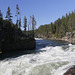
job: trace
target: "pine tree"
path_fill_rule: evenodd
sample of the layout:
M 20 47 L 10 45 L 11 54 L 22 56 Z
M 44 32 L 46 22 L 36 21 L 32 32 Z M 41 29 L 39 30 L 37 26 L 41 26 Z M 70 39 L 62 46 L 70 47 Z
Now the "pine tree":
M 26 33 L 27 21 L 26 15 L 24 18 L 24 29 L 25 33 Z
M 19 16 L 20 14 L 18 4 L 16 6 L 16 14 L 17 18 L 16 22 L 16 26 L 19 27 L 19 22 L 20 24 L 19 20 Z
M 12 18 L 11 20 L 12 17 L 11 14 L 10 10 L 11 12 L 10 7 L 8 7 L 6 15 L 6 17 L 8 21 L 12 22 Z
M 36 21 L 34 17 L 34 14 L 32 17 L 32 30 L 33 32 L 32 35 L 34 39 L 34 30 L 36 25 Z
M 19 28 L 21 28 L 21 17 L 19 17 Z
M 32 17 L 32 30 L 34 30 L 36 25 L 36 21 L 34 17 L 34 14 Z
M 1 12 L 1 9 L 0 11 L 0 18 L 3 18 L 3 16 Z

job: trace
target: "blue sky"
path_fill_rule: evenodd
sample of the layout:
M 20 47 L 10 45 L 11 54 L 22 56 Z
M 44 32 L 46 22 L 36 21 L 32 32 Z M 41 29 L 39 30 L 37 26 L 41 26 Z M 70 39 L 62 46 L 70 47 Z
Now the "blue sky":
M 11 12 L 13 16 L 13 21 L 15 24 L 16 20 L 16 16 L 15 18 L 16 10 L 16 4 L 20 5 L 19 6 L 20 11 L 21 11 L 22 24 L 23 26 L 23 19 L 25 15 L 29 21 L 29 17 L 33 15 L 34 14 L 37 24 L 36 28 L 37 26 L 37 28 L 41 25 L 48 24 L 52 22 L 53 22 L 59 18 L 61 18 L 61 17 L 66 15 L 64 14 L 74 11 L 75 7 L 75 0 L 0 0 L 0 10 L 1 10 L 3 14 L 3 18 L 5 18 L 6 14 L 6 13 L 8 6 L 10 6 Z

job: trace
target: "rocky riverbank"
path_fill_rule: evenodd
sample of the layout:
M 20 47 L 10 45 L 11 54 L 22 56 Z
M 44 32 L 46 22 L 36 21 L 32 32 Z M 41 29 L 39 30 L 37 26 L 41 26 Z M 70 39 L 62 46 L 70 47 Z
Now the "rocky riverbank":
M 64 74 L 65 75 L 75 75 L 75 64 L 74 66 L 67 70 Z
M 35 49 L 36 45 L 36 43 L 35 39 L 29 39 L 31 38 L 28 39 L 16 40 L 16 42 L 10 43 L 6 42 L 2 44 L 1 48 L 2 52 L 12 51 L 25 50 L 26 51 L 27 50 L 31 50 Z
M 61 38 L 49 38 L 47 39 L 58 40 L 65 41 L 72 44 L 75 44 L 75 38 L 72 38 L 68 39 L 67 37 L 63 37 Z
M 2 60 L 6 58 L 9 58 L 21 56 L 21 55 L 35 52 L 36 43 L 35 39 L 22 39 L 24 40 L 19 40 L 15 43 L 9 43 L 11 44 L 7 43 L 9 44 L 3 44 L 1 47 L 2 51 L 0 51 L 0 60 Z
M 37 36 L 44 39 L 54 40 L 58 40 L 65 41 L 72 44 L 75 44 L 75 37 L 71 38 L 65 37 L 67 36 L 60 38 L 56 38 L 55 36 L 51 37 L 47 37 L 42 35 L 41 36 Z

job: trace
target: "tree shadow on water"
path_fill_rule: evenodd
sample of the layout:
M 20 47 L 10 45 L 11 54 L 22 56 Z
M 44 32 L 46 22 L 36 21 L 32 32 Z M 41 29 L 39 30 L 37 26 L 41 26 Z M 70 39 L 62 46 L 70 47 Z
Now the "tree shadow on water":
M 35 53 L 35 50 L 24 50 L 20 51 L 21 50 L 17 51 L 4 52 L 0 54 L 0 60 L 8 59 L 15 58 L 19 57 L 20 56 L 28 54 Z

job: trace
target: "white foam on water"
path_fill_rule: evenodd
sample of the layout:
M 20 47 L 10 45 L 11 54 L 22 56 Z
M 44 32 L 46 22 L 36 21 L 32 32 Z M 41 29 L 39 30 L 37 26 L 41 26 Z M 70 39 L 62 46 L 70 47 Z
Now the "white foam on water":
M 35 40 L 44 40 L 41 38 L 35 38 Z
M 42 52 L 41 52 L 34 54 L 30 54 L 19 56 L 21 57 L 14 58 L 7 60 L 0 61 L 0 75 L 63 75 L 65 71 L 66 72 L 72 65 L 75 65 L 75 45 L 66 45 L 64 46 L 56 46 L 54 47 L 50 46 L 40 49 L 41 50 L 42 50 Z M 43 50 L 45 50 L 44 52 Z

